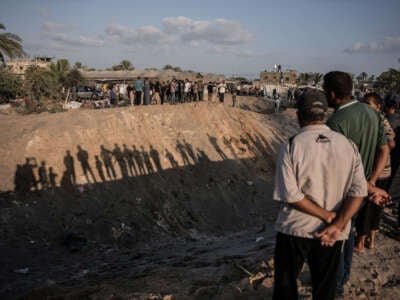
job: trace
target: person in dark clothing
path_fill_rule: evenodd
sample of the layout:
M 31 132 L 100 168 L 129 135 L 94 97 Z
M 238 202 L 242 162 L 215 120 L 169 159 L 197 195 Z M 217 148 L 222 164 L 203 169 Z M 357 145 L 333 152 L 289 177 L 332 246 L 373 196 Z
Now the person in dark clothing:
M 140 76 L 139 76 L 135 82 L 135 93 L 136 91 L 135 100 L 135 105 L 140 105 L 141 103 L 142 93 L 143 87 L 143 83 Z
M 400 161 L 400 114 L 395 112 L 398 109 L 396 101 L 390 99 L 385 102 L 385 116 L 389 122 L 394 132 L 395 137 L 394 138 L 394 147 L 390 153 L 391 161 L 391 165 L 392 175 L 390 179 L 389 184 L 390 185 L 399 167 Z
M 143 104 L 145 105 L 149 105 L 151 100 L 150 99 L 150 83 L 148 79 L 146 77 L 144 80 L 144 95 Z
M 111 87 L 109 92 L 110 102 L 111 105 L 115 105 L 116 103 L 116 99 L 115 101 L 116 97 L 115 92 L 113 87 Z
M 368 200 L 360 210 L 355 221 L 357 236 L 354 251 L 361 252 L 365 252 L 365 246 L 371 249 L 375 247 L 375 237 L 376 233 L 379 229 L 379 224 L 383 210 L 384 208 L 369 201 Z M 389 149 L 394 149 L 394 133 L 388 121 L 381 112 L 382 110 L 383 102 L 379 94 L 373 92 L 365 95 L 364 98 L 364 102 L 370 106 L 380 114 L 384 127 L 385 133 L 388 143 Z M 383 190 L 388 191 L 388 185 L 391 174 L 391 170 L 390 155 L 385 167 L 379 176 L 375 185 Z
M 212 82 L 209 82 L 207 86 L 208 96 L 208 101 L 211 102 L 213 98 L 213 86 Z
M 375 184 L 385 165 L 389 154 L 389 149 L 384 132 L 384 128 L 379 114 L 366 104 L 360 103 L 356 100 L 352 99 L 353 81 L 349 74 L 341 71 L 334 71 L 326 74 L 323 79 L 323 88 L 331 105 L 335 107 L 335 111 L 329 118 L 326 123 L 331 129 L 344 135 L 356 144 L 360 153 L 368 186 L 368 191 L 371 196 L 366 197 L 365 201 L 371 201 L 379 205 L 384 205 L 389 198 L 387 192 L 376 187 Z M 345 284 L 349 279 L 351 270 L 354 245 L 354 231 L 351 230 L 348 239 L 344 242 L 344 246 L 341 253 L 337 279 L 337 288 L 336 293 L 339 295 L 343 294 Z
M 388 188 L 392 187 L 393 179 L 397 173 L 399 168 L 400 162 L 400 114 L 395 111 L 399 108 L 397 102 L 393 99 L 390 98 L 385 100 L 385 116 L 389 122 L 394 132 L 395 137 L 394 142 L 395 145 L 390 154 L 391 164 L 391 169 L 392 173 L 389 179 Z M 400 201 L 398 207 L 398 225 L 400 228 Z M 397 238 L 400 239 L 400 236 Z

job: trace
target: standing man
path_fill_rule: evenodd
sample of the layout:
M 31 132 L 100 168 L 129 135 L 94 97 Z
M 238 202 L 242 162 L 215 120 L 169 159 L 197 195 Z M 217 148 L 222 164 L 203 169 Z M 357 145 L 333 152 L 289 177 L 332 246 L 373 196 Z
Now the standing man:
M 280 109 L 280 100 L 278 96 L 275 100 L 275 104 L 274 102 L 275 106 L 275 113 L 278 113 Z
M 130 83 L 127 89 L 128 94 L 130 101 L 131 106 L 135 105 L 134 104 L 134 89 Z
M 300 133 L 289 139 L 282 147 L 278 156 L 275 181 L 274 200 L 282 202 L 280 211 L 275 226 L 277 233 L 274 258 L 275 262 L 274 287 L 273 299 L 298 299 L 297 278 L 305 261 L 309 264 L 311 274 L 313 299 L 335 299 L 335 293 L 337 269 L 343 240 L 347 238 L 350 228 L 349 221 L 361 205 L 363 197 L 367 195 L 367 187 L 360 156 L 356 146 L 345 137 L 335 132 L 324 124 L 327 108 L 327 101 L 325 95 L 317 90 L 308 90 L 298 101 L 297 117 L 301 129 Z
M 150 83 L 148 79 L 149 78 L 144 78 L 144 90 L 143 105 L 149 105 L 150 103 Z
M 397 173 L 400 163 L 400 114 L 396 112 L 398 105 L 395 99 L 388 99 L 385 103 L 385 115 L 390 124 L 393 129 L 395 136 L 394 142 L 396 146 L 392 150 L 390 154 L 391 160 L 391 167 L 392 173 L 388 185 L 389 189 L 392 186 L 393 180 Z M 400 228 L 400 204 L 399 202 L 398 211 L 398 225 Z M 400 240 L 400 234 L 396 239 Z
M 184 90 L 184 102 L 191 102 L 191 94 L 190 96 L 191 88 L 191 84 L 188 79 L 185 79 Z
M 135 93 L 136 91 L 135 100 L 135 105 L 139 105 L 141 104 L 141 100 L 143 87 L 143 83 L 140 77 L 139 76 L 135 82 Z
M 220 103 L 224 103 L 224 97 L 226 89 L 226 85 L 224 79 L 221 84 L 220 83 L 218 87 L 219 101 Z
M 213 86 L 211 81 L 210 81 L 207 86 L 208 96 L 208 101 L 211 102 L 212 102 L 213 96 Z
M 232 98 L 232 107 L 235 107 L 236 106 L 237 90 L 236 84 L 235 83 L 232 87 L 232 92 L 231 90 Z
M 378 205 L 388 198 L 388 194 L 384 191 L 375 187 L 375 183 L 385 166 L 389 153 L 389 149 L 385 135 L 383 125 L 379 114 L 367 105 L 351 99 L 353 84 L 351 76 L 347 73 L 338 71 L 328 72 L 324 77 L 323 87 L 326 93 L 328 100 L 336 109 L 334 114 L 328 119 L 327 124 L 331 129 L 342 134 L 354 142 L 357 146 L 360 153 L 365 175 L 368 185 L 368 192 L 372 195 L 371 199 Z M 341 255 L 337 281 L 337 294 L 340 295 L 344 293 L 344 284 L 349 280 L 354 246 L 354 231 L 351 229 L 349 238 L 345 243 Z
M 395 136 L 394 142 L 396 146 L 392 150 L 390 154 L 391 158 L 391 164 L 392 174 L 391 179 L 389 185 L 390 185 L 394 176 L 395 176 L 400 163 L 400 114 L 396 113 L 397 105 L 396 101 L 394 99 L 390 99 L 385 102 L 384 108 L 385 106 L 385 116 L 389 122 L 394 132 Z
M 170 86 L 171 101 L 170 102 L 171 104 L 175 104 L 175 100 L 176 84 L 175 79 L 172 79 Z

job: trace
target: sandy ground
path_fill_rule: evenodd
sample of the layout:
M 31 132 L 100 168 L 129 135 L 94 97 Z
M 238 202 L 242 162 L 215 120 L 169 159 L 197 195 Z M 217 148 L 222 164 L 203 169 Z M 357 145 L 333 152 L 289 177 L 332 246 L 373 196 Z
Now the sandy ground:
M 11 113 L 0 115 L 1 134 L 0 141 L 0 204 L 0 298 L 53 299 L 270 299 L 272 291 L 274 233 L 273 226 L 279 206 L 271 200 L 276 153 L 281 143 L 298 130 L 293 108 L 274 115 L 269 101 L 240 96 L 239 107 L 233 109 L 228 96 L 224 104 L 204 103 L 96 110 L 80 110 L 63 113 L 22 116 Z M 354 257 L 354 268 L 345 295 L 345 299 L 400 299 L 399 257 L 400 245 L 394 238 L 398 233 L 392 208 L 387 208 L 375 249 Z M 37 180 L 39 167 L 44 160 L 46 168 L 53 167 L 55 186 L 22 193 L 13 192 L 16 177 L 21 185 L 26 183 L 17 168 L 24 165 L 26 157 L 31 158 L 28 166 Z M 305 267 L 299 281 L 302 299 L 310 299 L 309 275 Z M 95 156 L 101 157 L 102 146 L 113 154 L 108 176 L 105 164 L 98 168 Z M 76 183 L 71 185 L 72 177 L 65 162 L 67 149 L 73 158 Z M 79 161 L 78 146 L 88 154 L 87 165 Z

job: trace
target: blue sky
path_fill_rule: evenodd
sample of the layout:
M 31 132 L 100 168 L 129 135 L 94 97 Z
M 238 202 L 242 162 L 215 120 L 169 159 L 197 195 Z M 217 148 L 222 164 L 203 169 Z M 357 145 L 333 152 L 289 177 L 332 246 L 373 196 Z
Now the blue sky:
M 88 66 L 100 69 L 108 68 L 124 59 L 130 60 L 137 69 L 154 67 L 161 68 L 167 64 L 197 71 L 257 77 L 260 71 L 272 68 L 274 64 L 281 64 L 284 69 L 294 69 L 300 72 L 326 72 L 332 70 L 342 70 L 357 74 L 363 71 L 377 75 L 391 67 L 400 68 L 400 0 L 286 0 L 274 1 L 262 0 L 233 1 L 149 0 L 145 1 L 43 0 L 1 0 L 0 5 L 0 22 L 6 26 L 8 31 L 19 35 L 23 38 L 25 51 L 32 55 L 45 55 L 68 59 L 72 63 L 79 61 Z

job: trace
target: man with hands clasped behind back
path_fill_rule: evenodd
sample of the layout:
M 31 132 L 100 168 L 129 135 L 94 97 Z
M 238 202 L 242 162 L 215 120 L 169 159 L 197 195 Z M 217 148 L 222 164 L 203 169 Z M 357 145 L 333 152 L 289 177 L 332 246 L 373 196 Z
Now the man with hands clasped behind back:
M 275 262 L 274 299 L 298 299 L 297 278 L 305 261 L 309 264 L 311 274 L 313 299 L 334 299 L 335 295 L 337 269 L 343 240 L 347 239 L 350 228 L 350 220 L 357 211 L 362 203 L 363 197 L 367 196 L 367 182 L 365 178 L 363 166 L 357 147 L 343 135 L 335 132 L 324 124 L 327 108 L 327 99 L 321 91 L 315 90 L 306 90 L 298 100 L 297 118 L 301 128 L 300 132 L 283 144 L 278 156 L 275 181 L 274 200 L 281 202 L 281 208 L 275 226 L 277 234 L 274 258 Z

